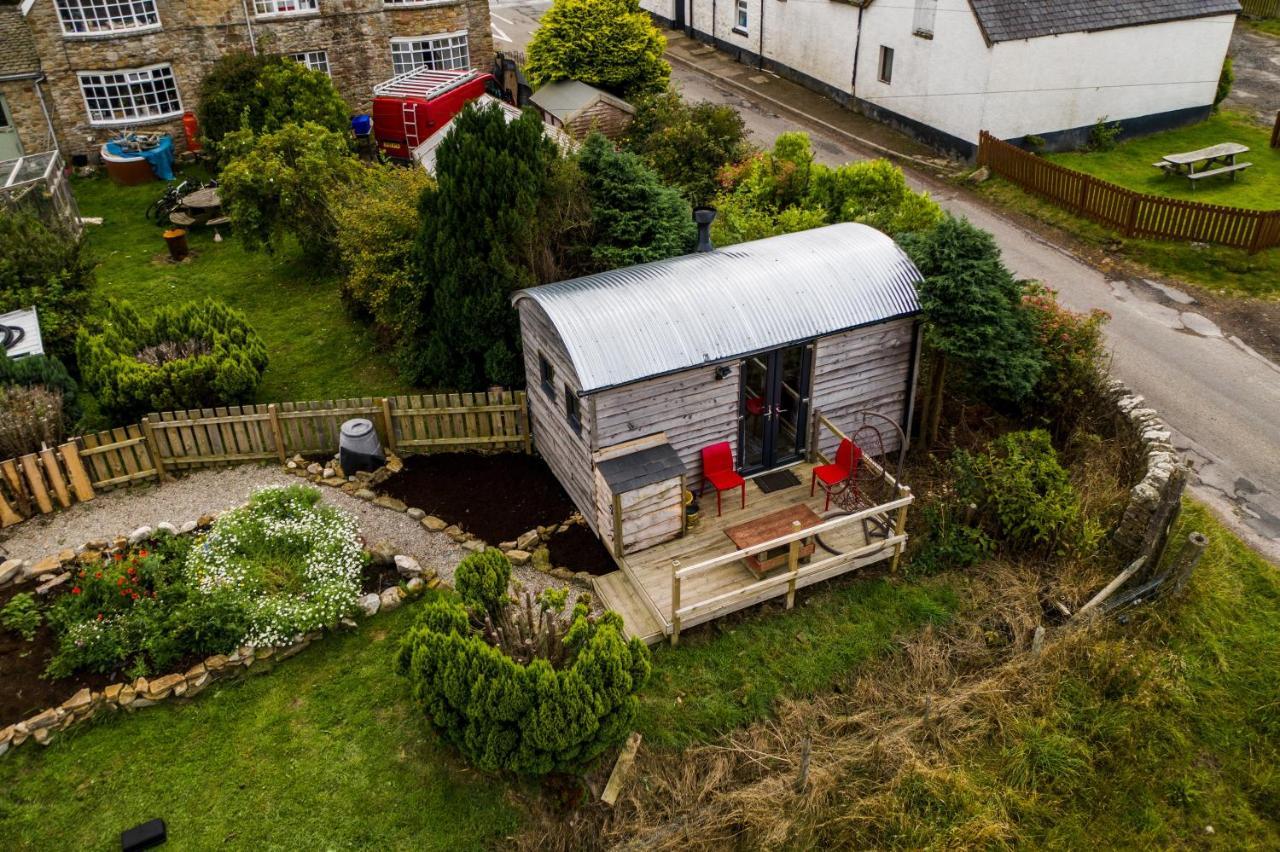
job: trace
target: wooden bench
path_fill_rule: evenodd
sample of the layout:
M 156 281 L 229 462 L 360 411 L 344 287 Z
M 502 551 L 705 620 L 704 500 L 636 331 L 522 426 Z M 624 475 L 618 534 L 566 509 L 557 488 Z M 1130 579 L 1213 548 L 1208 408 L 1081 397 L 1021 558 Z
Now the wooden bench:
M 1249 162 L 1243 162 L 1219 167 L 1199 172 L 1188 173 L 1185 176 L 1193 182 L 1199 179 L 1228 173 L 1232 173 L 1232 180 L 1236 177 L 1235 173 L 1242 171 L 1254 165 Z

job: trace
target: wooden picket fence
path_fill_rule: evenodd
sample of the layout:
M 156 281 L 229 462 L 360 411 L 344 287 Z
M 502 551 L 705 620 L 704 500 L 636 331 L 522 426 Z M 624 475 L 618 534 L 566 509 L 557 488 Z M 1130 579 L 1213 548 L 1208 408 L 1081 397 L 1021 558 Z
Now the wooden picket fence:
M 1270 141 L 1270 147 L 1275 148 L 1280 148 L 1280 111 L 1277 111 L 1276 119 Z M 1276 1 L 1280 4 L 1280 0 Z
M 1280 17 L 1280 0 L 1240 0 L 1243 13 L 1246 17 L 1259 18 L 1273 18 Z
M 1159 240 L 1215 243 L 1247 250 L 1250 254 L 1280 245 L 1280 211 L 1260 211 L 1147 195 L 1050 162 L 982 131 L 977 163 L 1025 189 L 1088 219 L 1116 228 L 1126 236 Z
M 445 450 L 503 450 L 532 451 L 525 392 L 496 391 L 485 393 L 450 393 L 222 407 L 151 414 L 136 424 L 75 438 L 59 447 L 0 462 L 0 528 L 93 498 L 97 492 L 152 479 L 167 479 L 173 472 L 259 461 L 286 462 L 292 455 L 330 455 L 337 452 L 341 423 L 357 416 L 372 420 L 383 446 L 402 455 Z

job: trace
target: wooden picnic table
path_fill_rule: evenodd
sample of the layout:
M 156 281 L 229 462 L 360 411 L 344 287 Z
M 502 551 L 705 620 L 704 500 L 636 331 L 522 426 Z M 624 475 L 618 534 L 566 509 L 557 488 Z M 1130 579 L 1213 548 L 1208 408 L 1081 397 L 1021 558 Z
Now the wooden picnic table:
M 823 521 L 814 511 L 804 504 L 798 504 L 726 529 L 725 533 L 739 550 L 755 547 L 782 536 L 819 525 Z M 749 570 L 758 578 L 762 578 L 771 571 L 787 564 L 790 546 L 785 545 L 765 552 L 746 556 L 744 560 Z M 800 557 L 807 560 L 815 551 L 815 544 L 812 538 L 801 539 Z
M 1176 175 L 1186 177 L 1190 180 L 1193 190 L 1197 180 L 1216 175 L 1229 173 L 1234 181 L 1238 173 L 1252 166 L 1252 163 L 1236 163 L 1236 157 L 1249 151 L 1249 147 L 1238 143 L 1229 142 L 1216 145 L 1194 151 L 1165 155 L 1161 161 L 1153 164 L 1167 175 Z
M 180 200 L 180 209 L 170 215 L 170 219 L 173 223 L 183 227 L 189 227 L 195 225 L 204 225 L 215 226 L 227 224 L 230 220 L 221 213 L 221 202 L 217 187 L 206 187 L 183 196 Z

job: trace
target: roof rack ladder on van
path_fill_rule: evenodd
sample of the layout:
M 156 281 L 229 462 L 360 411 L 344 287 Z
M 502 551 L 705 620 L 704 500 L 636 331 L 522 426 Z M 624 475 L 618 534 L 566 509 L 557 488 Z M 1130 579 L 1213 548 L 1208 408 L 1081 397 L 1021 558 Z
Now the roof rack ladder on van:
M 406 100 L 402 105 L 402 111 L 406 145 L 410 154 L 420 143 L 416 105 L 412 100 Z

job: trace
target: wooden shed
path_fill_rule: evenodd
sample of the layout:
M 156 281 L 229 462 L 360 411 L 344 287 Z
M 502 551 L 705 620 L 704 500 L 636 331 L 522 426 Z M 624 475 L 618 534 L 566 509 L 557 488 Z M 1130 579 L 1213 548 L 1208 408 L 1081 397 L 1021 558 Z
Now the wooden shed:
M 519 311 L 534 440 L 539 451 L 634 588 L 615 588 L 612 597 L 635 593 L 655 619 L 632 631 L 647 638 L 679 631 L 678 601 L 654 601 L 653 582 L 670 589 L 670 553 L 734 551 L 732 524 L 809 500 L 811 465 L 832 458 L 855 413 L 871 412 L 903 427 L 909 422 L 919 345 L 919 309 L 915 288 L 920 274 L 891 238 L 865 225 L 841 224 L 602 273 L 518 292 L 512 299 Z M 702 509 L 703 522 L 696 535 L 685 527 L 684 495 L 700 487 L 702 448 L 722 441 L 731 444 L 735 468 L 748 479 L 745 509 L 735 494 L 718 517 L 713 497 Z M 793 467 L 804 487 L 765 493 L 754 486 L 754 476 Z M 897 449 L 900 431 L 888 429 L 883 450 Z M 891 556 L 905 537 L 884 536 Z M 894 480 L 892 497 L 900 498 L 904 489 Z M 659 580 L 641 576 L 655 565 Z
M 629 126 L 635 111 L 634 107 L 622 99 L 580 81 L 566 80 L 549 83 L 535 91 L 529 102 L 538 109 L 545 123 L 553 127 L 561 128 L 580 140 L 595 130 L 612 139 L 617 139 Z

